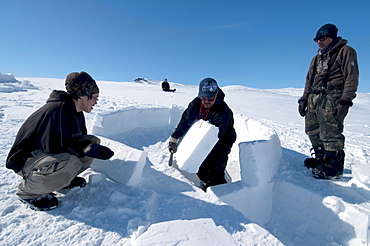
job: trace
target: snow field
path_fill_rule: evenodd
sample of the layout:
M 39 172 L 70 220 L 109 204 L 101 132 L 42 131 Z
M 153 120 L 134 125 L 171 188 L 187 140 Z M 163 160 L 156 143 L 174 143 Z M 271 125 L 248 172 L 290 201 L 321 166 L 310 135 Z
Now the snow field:
M 303 160 L 309 156 L 310 144 L 304 132 L 303 118 L 297 114 L 297 99 L 301 93 L 302 89 L 261 90 L 238 86 L 229 86 L 222 88 L 226 94 L 226 101 L 233 111 L 238 138 L 231 151 L 227 168 L 230 183 L 210 188 L 207 193 L 196 187 L 196 175 L 168 165 L 169 153 L 167 147 L 167 139 L 177 123 L 182 111 L 197 93 L 197 87 L 171 83 L 178 91 L 170 94 L 161 91 L 159 82 L 143 83 L 99 81 L 98 85 L 102 92 L 92 114 L 85 114 L 90 134 L 92 127 L 105 144 L 115 150 L 115 154 L 110 161 L 94 161 L 93 167 L 82 174 L 88 181 L 88 185 L 82 189 L 76 188 L 66 193 L 56 193 L 61 205 L 56 209 L 48 212 L 36 212 L 29 209 L 17 199 L 14 193 L 20 178 L 10 170 L 4 168 L 0 169 L 1 178 L 0 223 L 0 242 L 11 245 L 160 245 L 161 239 L 171 245 L 193 245 L 207 238 L 208 242 L 213 242 L 213 235 L 223 235 L 224 245 L 351 245 L 369 245 L 369 231 L 370 189 L 369 174 L 370 129 L 369 94 L 359 93 L 345 123 L 346 149 L 345 172 L 342 181 L 327 181 L 313 179 L 310 170 L 303 168 Z M 64 89 L 63 79 L 22 78 L 32 82 L 24 87 L 18 83 L 9 91 L 1 91 L 5 84 L 0 84 L 0 121 L 2 125 L 0 129 L 1 142 L 0 157 L 3 164 L 20 126 L 29 115 L 44 104 L 52 89 Z M 247 162 L 249 168 L 243 169 L 242 162 Z

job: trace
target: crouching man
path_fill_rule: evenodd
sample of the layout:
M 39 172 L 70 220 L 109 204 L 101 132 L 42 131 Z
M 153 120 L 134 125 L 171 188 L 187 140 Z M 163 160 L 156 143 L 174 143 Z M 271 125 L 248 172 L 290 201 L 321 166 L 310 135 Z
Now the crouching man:
M 58 207 L 58 200 L 52 192 L 63 189 L 70 189 L 78 186 L 83 188 L 86 184 L 86 180 L 78 175 L 89 168 L 94 158 L 105 159 L 111 158 L 114 154 L 109 148 L 100 145 L 100 139 L 92 135 L 87 135 L 86 123 L 83 112 L 91 112 L 99 97 L 99 89 L 94 79 L 84 71 L 79 73 L 70 73 L 65 80 L 66 91 L 53 90 L 45 105 L 33 113 L 22 125 L 6 160 L 6 167 L 13 170 L 23 178 L 16 192 L 19 198 L 35 210 L 49 210 Z

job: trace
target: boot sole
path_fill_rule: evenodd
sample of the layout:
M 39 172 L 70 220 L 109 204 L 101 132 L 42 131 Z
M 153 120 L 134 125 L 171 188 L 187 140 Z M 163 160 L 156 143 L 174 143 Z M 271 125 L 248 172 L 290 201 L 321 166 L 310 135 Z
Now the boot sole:
M 31 203 L 26 201 L 22 199 L 18 199 L 25 204 L 31 209 L 35 211 L 45 211 L 52 210 L 58 207 L 58 205 L 55 205 L 47 208 L 43 208 L 37 207 Z
M 329 176 L 317 174 L 313 174 L 313 177 L 317 179 L 332 180 L 338 180 L 342 179 L 342 176 L 344 175 Z

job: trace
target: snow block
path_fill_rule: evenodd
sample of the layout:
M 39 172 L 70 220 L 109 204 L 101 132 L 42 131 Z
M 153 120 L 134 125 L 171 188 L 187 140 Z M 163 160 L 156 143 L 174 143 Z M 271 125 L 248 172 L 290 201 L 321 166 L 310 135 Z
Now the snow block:
M 184 108 L 180 106 L 176 105 L 172 104 L 174 105 L 171 105 L 169 120 L 169 126 L 174 129 L 176 127 L 180 120 L 184 110 Z
M 108 147 L 113 150 L 115 154 L 113 156 L 110 160 L 101 160 L 95 159 L 91 165 L 91 168 L 95 170 L 103 173 L 113 180 L 120 183 L 131 186 L 137 186 L 141 182 L 143 170 L 147 160 L 147 156 L 146 152 L 135 149 L 118 142 L 104 138 L 105 137 L 98 136 L 101 140 L 101 144 Z
M 239 116 L 234 119 L 235 120 L 234 127 L 236 130 L 237 134 L 237 138 L 236 142 L 248 142 L 256 140 L 266 140 L 270 139 L 271 135 L 272 135 L 276 134 L 274 130 L 273 129 L 268 127 L 260 122 L 254 119 L 247 118 L 246 116 L 238 115 Z
M 217 142 L 218 140 L 218 127 L 215 126 L 206 121 L 200 120 L 194 123 L 183 138 L 179 144 L 178 149 L 175 155 L 178 167 L 181 169 L 190 173 L 196 173 L 199 167 L 204 160 Z
M 95 116 L 94 122 L 92 128 L 92 134 L 97 135 L 105 136 L 109 138 L 134 130 L 136 128 L 151 128 L 167 126 L 169 125 L 171 108 L 144 108 L 128 107 L 123 109 L 116 111 L 105 113 L 100 113 Z M 154 120 L 147 120 L 149 119 L 156 119 Z
M 281 162 L 282 154 L 280 143 L 280 141 L 277 135 L 273 133 L 268 139 L 264 140 L 258 140 L 247 142 L 243 142 L 239 143 L 239 157 L 241 173 L 241 180 L 246 184 L 252 186 L 257 186 L 271 182 L 272 178 L 276 175 L 278 166 Z
M 270 221 L 274 194 L 274 176 L 275 176 L 282 157 L 282 153 L 280 141 L 277 135 L 272 129 L 267 127 L 255 120 L 244 117 L 237 117 L 235 120 L 235 127 L 237 134 L 237 141 L 239 149 L 239 169 L 240 175 L 239 179 L 234 175 L 233 179 L 238 182 L 209 187 L 207 191 L 213 192 L 219 199 L 233 207 L 242 213 L 252 221 L 262 226 L 266 224 Z M 233 167 L 235 171 L 238 168 Z
M 224 227 L 220 226 L 217 226 L 213 220 L 209 218 L 200 218 L 202 219 L 188 220 L 178 220 L 168 221 L 150 225 L 149 228 L 134 241 L 133 245 L 147 246 L 160 245 L 217 245 L 221 246 L 226 245 L 230 246 L 237 245 L 234 240 Z
M 271 217 L 272 206 L 272 202 L 274 183 L 266 183 L 257 187 L 248 186 L 244 183 L 240 181 L 238 182 L 216 186 L 212 186 L 208 188 L 207 192 L 211 192 L 215 194 L 219 199 L 231 206 L 245 215 L 249 219 L 254 222 L 262 226 L 266 225 L 270 221 Z

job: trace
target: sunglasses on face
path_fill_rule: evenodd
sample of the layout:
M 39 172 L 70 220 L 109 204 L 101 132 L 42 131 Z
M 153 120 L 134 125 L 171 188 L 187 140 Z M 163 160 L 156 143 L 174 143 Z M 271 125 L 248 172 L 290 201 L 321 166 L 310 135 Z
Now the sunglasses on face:
M 212 102 L 216 99 L 212 98 L 202 97 L 199 99 L 203 102 L 204 101 Z
M 321 41 L 322 42 L 326 40 L 327 38 L 327 36 L 323 35 L 319 37 L 314 39 L 315 42 Z

